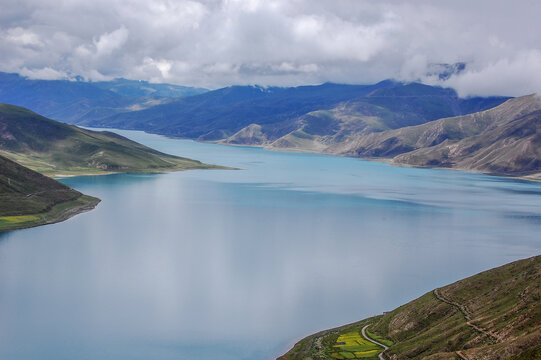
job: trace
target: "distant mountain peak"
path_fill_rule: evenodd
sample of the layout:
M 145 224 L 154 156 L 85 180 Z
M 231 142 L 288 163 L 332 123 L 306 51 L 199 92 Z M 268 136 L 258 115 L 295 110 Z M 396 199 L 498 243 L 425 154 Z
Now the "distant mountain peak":
M 427 77 L 436 77 L 442 81 L 448 80 L 451 76 L 461 74 L 466 68 L 467 64 L 464 62 L 457 62 L 453 64 L 441 63 L 435 63 L 429 64 L 428 68 Z

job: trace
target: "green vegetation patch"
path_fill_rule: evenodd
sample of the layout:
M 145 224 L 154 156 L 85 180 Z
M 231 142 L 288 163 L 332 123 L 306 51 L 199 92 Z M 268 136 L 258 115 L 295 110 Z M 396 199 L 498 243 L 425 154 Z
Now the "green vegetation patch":
M 377 345 L 369 341 L 362 336 L 359 331 L 349 331 L 339 335 L 334 346 L 338 351 L 332 354 L 337 354 L 341 356 L 345 359 L 361 359 L 372 358 L 383 350 Z
M 388 346 L 390 346 L 394 343 L 392 341 L 384 338 L 378 335 L 371 332 L 367 329 L 366 330 L 366 335 L 373 340 L 374 340 Z
M 355 355 L 349 352 L 340 352 L 340 356 L 341 355 L 346 359 L 355 359 Z
M 34 215 L 24 215 L 20 216 L 8 216 L 0 217 L 0 224 L 4 222 L 11 223 L 21 223 L 30 221 L 34 221 L 39 219 L 39 217 Z
M 371 350 L 367 351 L 358 351 L 354 353 L 356 358 L 361 359 L 368 358 L 372 358 L 376 356 L 380 353 L 380 350 Z
M 313 360 L 321 360 L 336 359 L 340 360 L 352 358 L 353 359 L 371 359 L 376 360 L 381 350 L 377 345 L 373 344 L 362 338 L 360 334 L 362 329 L 365 325 L 372 324 L 379 320 L 382 316 L 377 316 L 336 328 L 322 331 L 316 334 L 310 336 L 300 341 L 286 354 L 278 359 L 281 360 L 303 360 L 310 358 Z M 352 337 L 339 338 L 350 333 L 354 333 Z M 349 342 L 345 344 L 336 344 L 339 342 L 347 342 L 343 340 L 345 339 Z M 346 350 L 343 346 L 353 346 Z M 359 355 L 354 354 L 359 351 Z M 360 344 L 364 344 L 363 348 Z M 351 342 L 357 340 L 357 342 Z M 368 352 L 375 351 L 372 353 Z
M 376 350 L 380 348 L 373 343 L 365 339 L 361 336 L 359 332 L 348 332 L 339 336 L 337 341 L 334 347 L 336 347 L 346 351 L 364 351 L 376 349 Z

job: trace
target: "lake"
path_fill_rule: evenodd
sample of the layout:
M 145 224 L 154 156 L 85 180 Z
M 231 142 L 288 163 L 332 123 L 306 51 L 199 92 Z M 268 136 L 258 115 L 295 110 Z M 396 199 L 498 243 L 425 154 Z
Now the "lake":
M 116 131 L 132 139 L 165 152 L 193 158 L 210 163 L 237 167 L 243 170 L 202 170 L 153 175 L 129 174 L 68 178 L 61 181 L 80 191 L 103 199 L 96 209 L 62 223 L 0 234 L 0 359 L 205 359 L 271 359 L 284 353 L 296 340 L 316 331 L 354 321 L 392 309 L 432 289 L 505 263 L 541 253 L 541 184 L 464 172 L 394 167 L 382 163 L 322 155 L 266 151 L 258 148 L 222 146 L 168 138 L 134 131 Z

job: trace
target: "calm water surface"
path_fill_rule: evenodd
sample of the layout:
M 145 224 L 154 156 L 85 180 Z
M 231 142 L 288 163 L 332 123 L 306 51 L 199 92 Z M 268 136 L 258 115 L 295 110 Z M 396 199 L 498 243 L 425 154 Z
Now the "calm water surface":
M 204 144 L 129 131 L 117 131 L 130 138 L 166 152 L 244 169 L 237 171 L 194 171 L 155 175 L 118 175 L 69 178 L 63 182 L 81 191 L 103 199 L 98 208 L 59 224 L 0 234 L 0 359 L 217 359 L 270 359 L 279 355 L 297 339 L 312 332 L 353 321 L 394 308 L 434 288 L 504 263 L 541 253 L 541 184 L 458 172 L 401 168 L 349 158 L 265 151 L 261 149 Z

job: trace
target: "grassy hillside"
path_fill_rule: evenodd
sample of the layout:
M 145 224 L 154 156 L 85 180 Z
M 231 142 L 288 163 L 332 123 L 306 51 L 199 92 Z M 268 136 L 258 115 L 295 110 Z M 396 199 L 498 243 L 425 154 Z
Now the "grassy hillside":
M 61 174 L 68 174 L 120 172 L 159 172 L 192 169 L 216 168 L 215 166 L 207 165 L 194 160 L 168 155 L 154 150 L 110 132 L 98 132 L 86 130 L 51 120 L 23 108 L 5 104 L 0 104 L 0 154 L 5 156 L 27 167 L 48 175 Z
M 22 166 L 0 155 L 0 231 L 17 229 L 61 221 L 66 219 L 80 212 L 88 210 L 96 206 L 99 200 L 82 194 L 54 180 Z
M 338 351 L 339 336 L 344 334 L 359 333 L 364 326 L 368 325 L 368 336 L 381 342 L 387 341 L 389 348 L 385 353 L 386 359 L 481 359 L 485 360 L 508 359 L 540 359 L 541 350 L 541 256 L 529 258 L 481 273 L 428 293 L 415 300 L 388 313 L 338 328 L 324 331 L 304 339 L 280 359 L 284 360 L 313 359 L 366 358 L 359 356 L 345 356 Z

